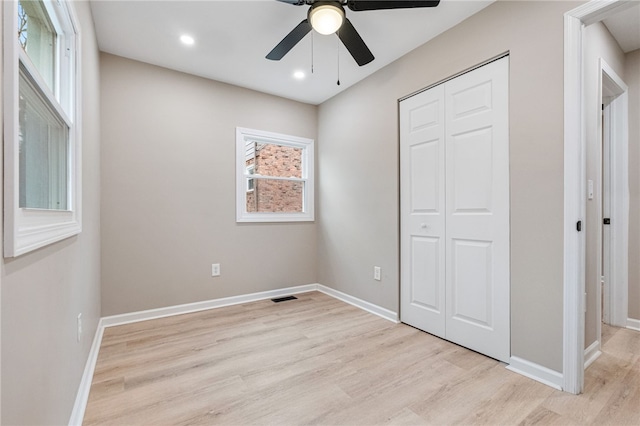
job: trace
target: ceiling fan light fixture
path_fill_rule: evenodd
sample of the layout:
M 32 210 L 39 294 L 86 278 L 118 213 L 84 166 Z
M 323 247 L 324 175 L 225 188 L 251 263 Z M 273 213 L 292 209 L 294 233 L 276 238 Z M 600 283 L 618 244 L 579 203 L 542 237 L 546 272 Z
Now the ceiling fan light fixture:
M 344 9 L 342 7 L 339 3 L 329 4 L 315 3 L 309 11 L 309 20 L 313 29 L 320 34 L 327 35 L 335 33 L 342 25 L 344 21 L 345 15 Z

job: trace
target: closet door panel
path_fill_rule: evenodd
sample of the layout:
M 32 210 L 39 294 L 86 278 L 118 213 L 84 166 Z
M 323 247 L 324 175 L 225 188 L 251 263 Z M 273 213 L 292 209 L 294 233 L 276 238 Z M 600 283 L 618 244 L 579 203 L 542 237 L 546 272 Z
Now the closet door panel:
M 453 135 L 449 140 L 451 152 L 452 175 L 451 190 L 453 212 L 457 214 L 472 213 L 491 213 L 492 209 L 491 203 L 493 198 L 492 189 L 493 172 L 492 155 L 492 150 L 493 137 L 491 128 L 487 128 Z
M 509 159 L 508 126 L 508 57 L 484 66 L 445 83 L 446 125 L 446 255 L 446 335 L 449 340 L 508 363 L 510 357 L 509 260 Z
M 483 327 L 493 328 L 492 307 L 493 297 L 491 289 L 492 275 L 492 242 L 486 241 L 452 239 L 452 250 L 451 268 L 452 274 L 451 281 L 451 318 Z
M 444 163 L 445 157 L 444 134 L 444 88 L 439 86 L 403 101 L 400 106 L 401 217 L 401 321 L 441 337 L 445 335 L 445 243 L 444 239 L 445 225 L 445 184 Z

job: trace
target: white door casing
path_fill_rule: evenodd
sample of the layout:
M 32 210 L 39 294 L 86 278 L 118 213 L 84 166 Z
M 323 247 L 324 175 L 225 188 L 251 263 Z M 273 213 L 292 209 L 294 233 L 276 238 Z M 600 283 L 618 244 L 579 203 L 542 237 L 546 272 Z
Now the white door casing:
M 600 286 L 598 286 L 598 296 L 596 304 L 597 309 L 603 308 L 601 313 L 597 317 L 602 320 L 597 322 L 597 334 L 600 345 L 602 341 L 601 336 L 601 321 L 610 325 L 610 318 L 609 307 L 606 302 L 607 298 L 605 293 L 609 294 L 609 287 L 611 283 L 610 256 L 611 226 L 603 224 L 603 219 L 611 217 L 611 198 L 610 141 L 610 128 L 609 111 L 605 112 L 604 103 L 604 97 L 601 99 L 603 107 L 601 116 L 602 134 L 602 158 L 601 191 L 602 197 L 601 210 L 597 218 L 600 224 L 601 236 L 598 259 L 601 259 L 598 277 L 600 281 Z M 600 299 L 604 296 L 604 300 Z
M 401 102 L 401 273 L 401 311 L 402 321 L 507 363 L 510 357 L 509 180 L 508 129 L 508 56 L 481 67 Z M 415 193 L 427 199 L 426 194 L 431 194 L 431 205 L 438 205 L 437 209 L 431 208 L 430 215 L 419 213 L 415 207 Z M 417 159 L 421 149 L 426 150 L 428 145 L 431 149 L 430 162 L 438 165 L 427 171 L 415 171 L 416 165 L 429 163 Z M 436 105 L 441 106 L 441 112 L 432 111 L 430 121 L 417 115 L 429 111 Z

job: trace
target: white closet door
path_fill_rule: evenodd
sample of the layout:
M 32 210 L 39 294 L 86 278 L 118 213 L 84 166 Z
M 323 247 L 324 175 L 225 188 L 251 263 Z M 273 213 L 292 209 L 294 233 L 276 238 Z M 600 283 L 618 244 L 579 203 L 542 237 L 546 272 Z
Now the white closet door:
M 447 339 L 507 363 L 510 356 L 510 325 L 509 182 L 508 105 L 508 58 L 503 58 L 447 82 L 445 86 L 446 124 L 446 295 L 446 333 Z
M 503 58 L 402 101 L 400 105 L 401 229 L 401 321 L 423 330 L 505 362 L 509 361 L 510 351 L 509 163 L 508 120 L 508 58 Z
M 401 211 L 401 315 L 402 321 L 440 337 L 445 337 L 445 179 L 444 110 L 444 86 L 441 85 L 400 102 L 400 111 Z

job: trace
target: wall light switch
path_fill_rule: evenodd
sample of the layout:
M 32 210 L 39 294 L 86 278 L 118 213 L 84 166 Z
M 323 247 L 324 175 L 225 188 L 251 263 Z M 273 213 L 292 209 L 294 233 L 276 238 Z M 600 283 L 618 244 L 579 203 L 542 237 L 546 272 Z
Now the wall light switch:
M 77 341 L 79 342 L 81 341 L 82 331 L 82 313 L 79 313 L 77 317 Z
M 374 266 L 374 278 L 375 280 L 380 281 L 381 279 L 381 268 L 377 266 Z
M 591 200 L 594 198 L 594 185 L 593 180 L 588 180 L 588 199 Z

